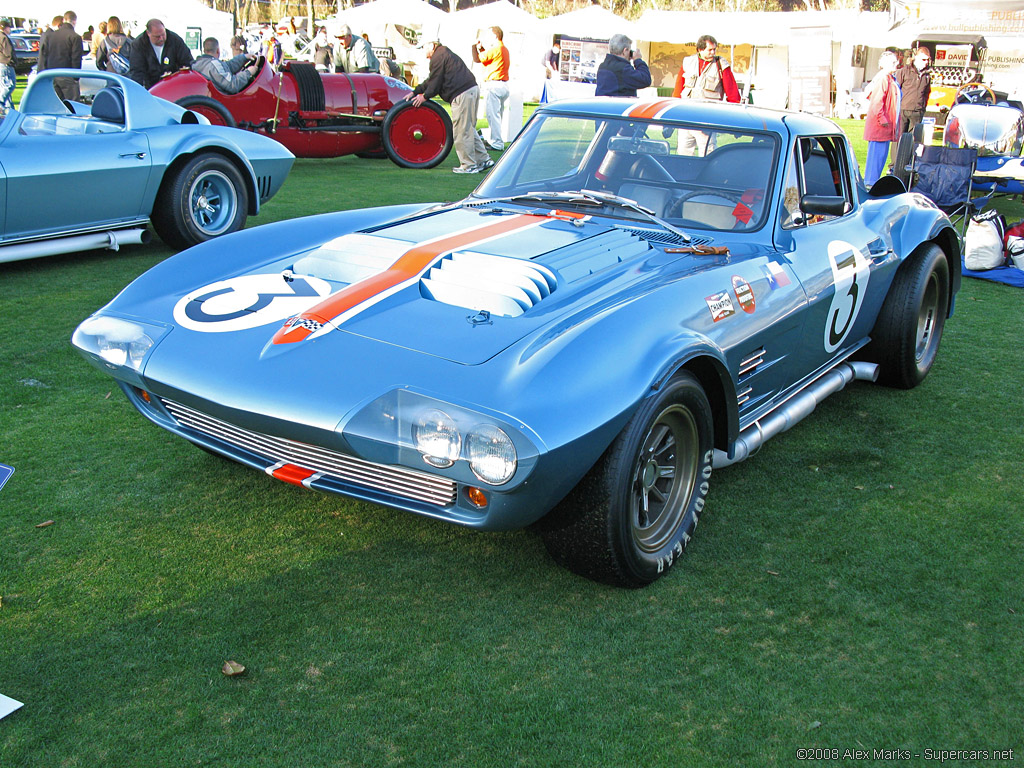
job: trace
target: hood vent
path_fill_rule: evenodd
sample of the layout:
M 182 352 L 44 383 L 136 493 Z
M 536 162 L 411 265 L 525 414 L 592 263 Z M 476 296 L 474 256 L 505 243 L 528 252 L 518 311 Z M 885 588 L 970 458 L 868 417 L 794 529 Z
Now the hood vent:
M 568 246 L 549 252 L 538 259 L 556 271 L 566 282 L 572 282 L 586 277 L 603 269 L 645 254 L 651 250 L 650 245 L 632 232 L 620 229 L 612 229 Z
M 705 245 L 712 242 L 712 238 L 696 235 L 691 235 L 689 243 L 685 241 L 680 236 L 670 231 L 645 229 L 628 227 L 617 227 L 622 230 L 630 232 L 642 238 L 647 241 L 668 245 Z
M 552 271 L 543 266 L 527 260 L 473 252 L 455 252 L 443 258 L 425 274 L 420 283 L 423 295 L 438 302 L 499 316 L 516 317 L 540 302 L 556 288 L 557 278 Z
M 295 261 L 292 270 L 296 274 L 313 276 L 340 283 L 351 284 L 385 271 L 410 249 L 410 243 L 374 235 L 355 233 L 341 236 L 327 242 Z

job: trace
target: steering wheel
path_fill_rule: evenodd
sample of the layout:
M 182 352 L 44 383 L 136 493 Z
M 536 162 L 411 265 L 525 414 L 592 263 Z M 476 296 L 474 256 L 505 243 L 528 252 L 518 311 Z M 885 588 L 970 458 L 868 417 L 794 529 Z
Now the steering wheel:
M 983 83 L 968 83 L 959 88 L 954 98 L 954 104 L 968 103 L 973 104 L 982 104 L 986 102 L 996 106 L 998 100 L 992 88 Z
M 685 203 L 694 198 L 700 196 L 705 196 L 711 198 L 718 198 L 734 205 L 742 203 L 742 193 L 729 190 L 706 188 L 689 191 L 680 196 L 669 208 L 666 212 L 665 218 L 669 218 L 682 217 L 682 213 Z

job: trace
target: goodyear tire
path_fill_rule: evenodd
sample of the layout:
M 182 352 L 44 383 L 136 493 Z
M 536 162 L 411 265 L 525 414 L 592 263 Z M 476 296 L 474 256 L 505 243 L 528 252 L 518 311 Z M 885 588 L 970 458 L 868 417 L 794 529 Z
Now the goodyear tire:
M 231 162 L 222 156 L 209 153 L 203 153 L 194 156 L 176 171 L 165 178 L 156 199 L 151 219 L 157 232 L 165 243 L 176 249 L 182 249 L 243 228 L 247 217 L 248 205 L 248 192 L 241 174 Z
M 936 244 L 930 242 L 921 245 L 898 270 L 878 316 L 871 344 L 865 349 L 867 357 L 880 365 L 879 382 L 892 387 L 907 389 L 915 387 L 923 381 L 933 365 L 942 336 L 949 300 L 949 266 L 944 253 Z
M 654 581 L 676 562 L 691 538 L 708 493 L 713 449 L 713 421 L 711 407 L 702 388 L 695 378 L 684 372 L 670 381 L 660 392 L 645 401 L 592 470 L 569 497 L 552 513 L 554 524 L 540 527 L 545 545 L 555 560 L 578 574 L 616 586 L 641 587 Z
M 907 168 L 912 165 L 914 154 L 915 143 L 913 133 L 909 132 L 905 132 L 900 137 L 897 144 L 896 153 L 893 159 L 893 173 L 909 190 L 912 185 L 913 179 L 913 172 Z
M 446 159 L 453 146 L 453 128 L 451 120 L 446 111 L 433 101 L 428 100 L 418 107 L 414 106 L 411 101 L 401 101 L 392 106 L 383 120 L 381 137 L 384 150 L 392 161 L 403 168 L 421 169 L 432 168 Z
M 229 127 L 237 127 L 237 123 L 234 118 L 224 105 L 210 97 L 199 95 L 190 95 L 177 100 L 176 104 L 204 116 L 214 125 L 221 125 Z

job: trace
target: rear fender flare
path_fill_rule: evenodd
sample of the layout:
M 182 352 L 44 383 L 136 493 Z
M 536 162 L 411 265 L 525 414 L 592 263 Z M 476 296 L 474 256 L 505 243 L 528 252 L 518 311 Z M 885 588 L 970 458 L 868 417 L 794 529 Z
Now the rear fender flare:
M 922 208 L 912 208 L 908 215 L 902 218 L 893 229 L 892 234 L 894 249 L 900 258 L 901 268 L 922 242 L 934 241 L 945 253 L 948 264 L 950 277 L 949 286 L 948 317 L 953 313 L 953 300 L 961 285 L 961 243 L 957 233 L 943 213 L 934 207 Z

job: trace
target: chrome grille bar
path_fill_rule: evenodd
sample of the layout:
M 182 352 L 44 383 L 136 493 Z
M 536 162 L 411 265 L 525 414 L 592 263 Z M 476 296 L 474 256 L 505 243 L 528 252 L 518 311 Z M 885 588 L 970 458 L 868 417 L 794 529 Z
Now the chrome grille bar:
M 396 466 L 379 464 L 309 444 L 254 432 L 223 421 L 179 403 L 161 398 L 163 404 L 180 425 L 265 457 L 269 460 L 287 462 L 344 481 L 422 502 L 443 506 L 453 505 L 456 497 L 456 483 L 448 479 Z

